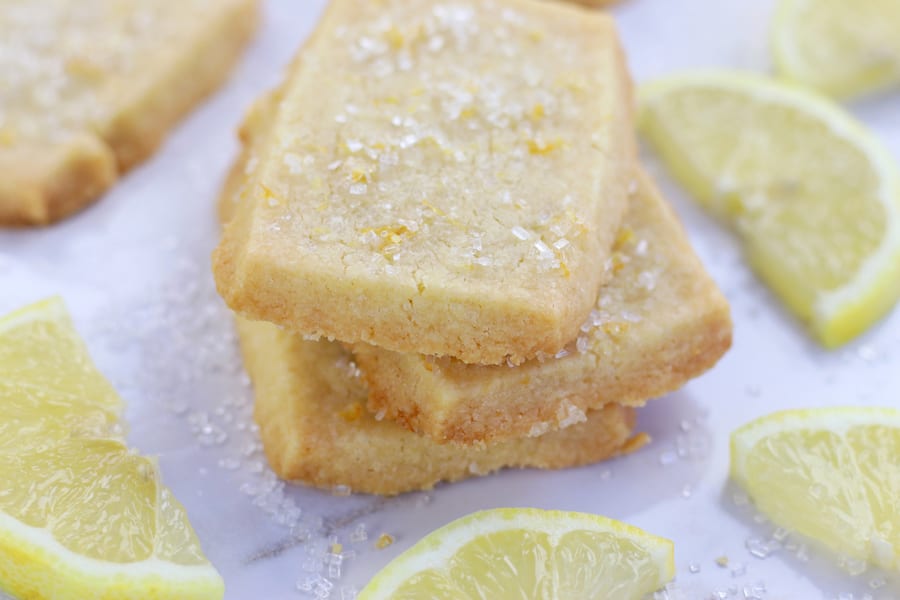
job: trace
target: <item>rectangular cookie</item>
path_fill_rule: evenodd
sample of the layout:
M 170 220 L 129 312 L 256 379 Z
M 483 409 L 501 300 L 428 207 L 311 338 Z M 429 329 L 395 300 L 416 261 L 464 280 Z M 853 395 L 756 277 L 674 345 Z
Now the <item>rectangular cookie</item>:
M 281 91 L 269 138 L 247 165 L 244 197 L 213 256 L 217 287 L 231 308 L 249 318 L 273 322 L 299 334 L 374 344 L 397 351 L 452 356 L 469 363 L 518 363 L 541 352 L 555 353 L 576 336 L 607 274 L 603 268 L 627 205 L 627 188 L 635 155 L 631 89 L 613 22 L 607 16 L 563 4 L 524 0 L 462 0 L 449 4 L 435 0 L 334 0 L 293 66 Z
M 352 347 L 369 389 L 369 409 L 439 442 L 453 441 L 467 443 L 535 435 L 585 421 L 586 411 L 612 401 L 634 406 L 674 390 L 712 366 L 730 346 L 732 330 L 728 304 L 697 258 L 678 220 L 647 176 L 642 173 L 613 256 L 615 276 L 601 291 L 596 306 L 582 326 L 579 335 L 559 356 L 529 361 L 516 367 L 467 365 L 453 359 L 398 353 L 362 344 Z
M 252 34 L 258 18 L 256 0 L 160 0 L 152 2 L 133 0 L 10 0 L 0 12 L 0 88 L 4 99 L 0 105 L 0 225 L 39 225 L 54 222 L 88 205 L 112 184 L 120 174 L 149 156 L 179 119 L 222 82 Z
M 442 445 L 408 431 L 392 421 L 379 421 L 365 410 L 366 392 L 349 353 L 339 343 L 307 341 L 285 332 L 272 324 L 236 319 L 245 365 L 255 389 L 255 416 L 270 466 L 282 478 L 328 489 L 345 485 L 355 492 L 390 495 L 433 487 L 436 483 L 483 475 L 508 466 L 557 469 L 595 462 L 639 447 L 647 436 L 630 437 L 634 422 L 634 409 L 612 404 L 588 413 L 585 423 L 543 436 L 477 446 Z

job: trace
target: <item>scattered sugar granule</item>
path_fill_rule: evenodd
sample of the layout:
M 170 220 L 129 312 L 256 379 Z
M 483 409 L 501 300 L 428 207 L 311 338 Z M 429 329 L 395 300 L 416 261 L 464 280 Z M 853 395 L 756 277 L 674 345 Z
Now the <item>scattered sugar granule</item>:
M 533 424 L 528 433 L 528 437 L 538 437 L 546 433 L 550 430 L 550 422 L 542 422 Z
M 511 231 L 514 236 L 520 240 L 526 240 L 530 238 L 530 233 L 519 225 L 512 227 Z
M 350 535 L 350 541 L 356 543 L 368 540 L 367 528 L 366 528 L 365 524 L 359 523 L 354 531 Z
M 586 421 L 587 419 L 585 412 L 566 399 L 559 407 L 556 414 L 559 428 L 562 429 Z

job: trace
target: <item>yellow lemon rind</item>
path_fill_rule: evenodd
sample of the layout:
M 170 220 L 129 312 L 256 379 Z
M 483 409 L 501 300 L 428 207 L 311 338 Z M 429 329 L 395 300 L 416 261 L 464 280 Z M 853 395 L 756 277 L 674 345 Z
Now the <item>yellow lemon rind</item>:
M 0 588 L 17 597 L 39 600 L 81 600 L 88 598 L 95 600 L 124 600 L 128 599 L 165 600 L 212 600 L 224 597 L 224 584 L 218 572 L 210 565 L 179 565 L 153 558 L 135 563 L 113 563 L 94 559 L 80 555 L 62 546 L 45 530 L 28 526 L 0 511 Z

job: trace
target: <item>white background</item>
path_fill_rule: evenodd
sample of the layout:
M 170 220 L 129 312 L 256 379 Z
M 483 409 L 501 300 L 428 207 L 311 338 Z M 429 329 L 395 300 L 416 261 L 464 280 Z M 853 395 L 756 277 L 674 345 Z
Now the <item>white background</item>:
M 694 207 L 645 149 L 646 161 L 683 218 L 699 253 L 731 301 L 735 326 L 735 346 L 713 371 L 642 411 L 640 426 L 655 438 L 652 444 L 635 455 L 595 466 L 561 472 L 508 472 L 386 501 L 368 497 L 335 497 L 308 488 L 277 485 L 263 464 L 249 424 L 249 390 L 239 365 L 230 318 L 213 291 L 207 259 L 218 235 L 214 207 L 217 191 L 237 148 L 234 131 L 246 105 L 280 80 L 281 70 L 314 25 L 325 0 L 272 0 L 266 4 L 265 25 L 228 85 L 189 117 L 154 158 L 125 177 L 99 204 L 58 226 L 37 231 L 0 231 L 0 313 L 56 293 L 65 298 L 98 363 L 128 401 L 129 441 L 143 452 L 158 455 L 164 478 L 186 506 L 208 555 L 225 577 L 228 599 L 303 597 L 294 584 L 316 571 L 326 535 L 335 535 L 357 555 L 346 560 L 330 597 L 341 598 L 341 588 L 361 587 L 376 570 L 433 528 L 474 510 L 500 506 L 530 506 L 598 512 L 675 540 L 678 580 L 669 597 L 706 599 L 718 590 L 730 597 L 752 597 L 752 586 L 764 584 L 763 598 L 835 598 L 842 593 L 865 594 L 874 572 L 852 577 L 813 549 L 808 563 L 783 550 L 761 560 L 746 549 L 747 538 L 769 538 L 773 526 L 755 521 L 753 508 L 735 506 L 727 481 L 729 433 L 743 422 L 779 408 L 853 404 L 897 406 L 900 377 L 900 312 L 855 343 L 832 353 L 821 351 L 748 271 L 732 235 Z M 767 71 L 770 1 L 712 0 L 630 0 L 615 9 L 636 81 L 686 68 L 716 65 Z M 900 93 L 853 104 L 851 108 L 900 158 Z M 383 532 L 395 536 L 395 545 L 375 551 L 372 540 Z M 877 598 L 900 597 L 897 578 L 873 595 Z M 278 523 L 277 513 L 297 518 L 296 507 L 303 511 L 293 532 Z M 362 523 L 370 539 L 351 544 L 351 534 Z M 299 544 L 295 537 L 308 529 L 312 541 Z M 728 557 L 728 568 L 716 566 L 716 557 Z

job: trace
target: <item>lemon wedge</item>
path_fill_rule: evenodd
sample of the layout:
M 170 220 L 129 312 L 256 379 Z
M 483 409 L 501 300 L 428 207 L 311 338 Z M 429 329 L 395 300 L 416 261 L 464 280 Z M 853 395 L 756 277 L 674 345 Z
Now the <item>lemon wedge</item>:
M 595 515 L 581 513 L 510 508 L 478 512 L 462 518 L 431 533 L 384 568 L 360 594 L 359 600 L 428 598 L 435 600 L 464 600 L 469 598 L 516 599 L 597 598 L 640 599 L 667 583 L 674 575 L 673 546 L 671 542 L 620 522 Z
M 760 510 L 781 526 L 818 540 L 835 552 L 872 563 L 886 569 L 900 569 L 900 413 L 898 409 L 850 407 L 784 411 L 763 417 L 740 428 L 731 435 L 731 471 L 733 479 L 747 491 Z
M 679 75 L 651 83 L 641 89 L 640 127 L 673 172 L 702 205 L 732 225 L 741 236 L 750 262 L 760 276 L 800 318 L 809 323 L 815 336 L 827 347 L 837 347 L 861 333 L 888 312 L 900 295 L 900 175 L 890 153 L 843 109 L 814 93 L 749 74 L 729 72 L 704 72 Z
M 844 97 L 867 93 L 900 83 L 900 0 L 781 0 L 774 21 L 772 43 L 776 69 L 780 76 L 818 89 L 833 96 Z
M 123 403 L 93 364 L 85 346 L 76 333 L 61 300 L 51 298 L 0 319 L 0 481 L 5 482 L 0 491 L 0 589 L 20 598 L 65 600 L 90 598 L 143 599 L 212 599 L 224 596 L 223 580 L 206 559 L 182 507 L 161 483 L 157 463 L 126 448 L 118 422 Z

